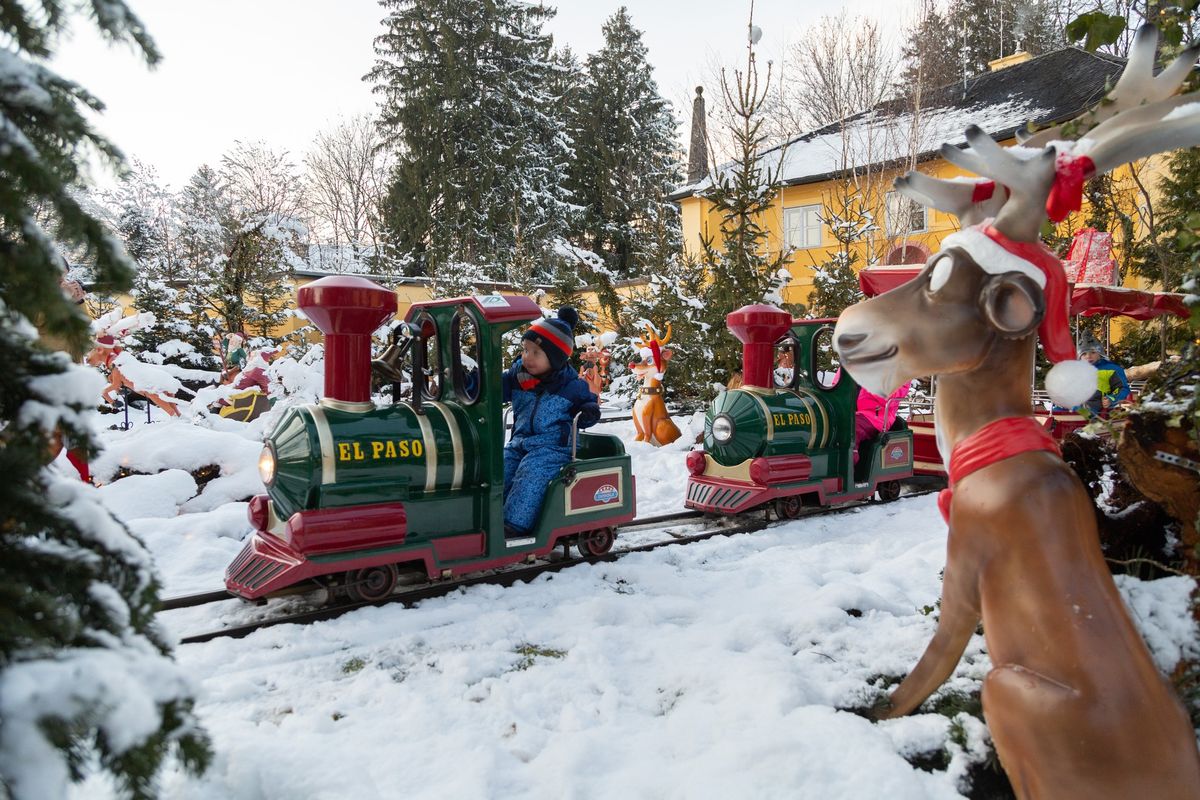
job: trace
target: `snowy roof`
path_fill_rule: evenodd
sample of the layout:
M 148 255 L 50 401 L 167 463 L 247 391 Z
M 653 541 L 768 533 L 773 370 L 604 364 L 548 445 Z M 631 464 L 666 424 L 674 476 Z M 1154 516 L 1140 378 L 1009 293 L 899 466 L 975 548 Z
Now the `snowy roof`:
M 964 146 L 964 129 L 975 123 L 1000 142 L 1011 137 L 1028 122 L 1044 125 L 1072 118 L 1098 102 L 1123 69 L 1125 60 L 1070 46 L 995 72 L 991 72 L 928 92 L 915 127 L 912 112 L 898 101 L 889 101 L 839 122 L 814 130 L 761 153 L 762 164 L 773 169 L 780 164 L 779 180 L 786 186 L 825 181 L 845 169 L 842 156 L 844 147 L 856 166 L 886 163 L 915 156 L 922 160 L 933 156 L 943 142 Z M 675 201 L 699 193 L 712 185 L 709 177 L 677 189 L 670 197 Z

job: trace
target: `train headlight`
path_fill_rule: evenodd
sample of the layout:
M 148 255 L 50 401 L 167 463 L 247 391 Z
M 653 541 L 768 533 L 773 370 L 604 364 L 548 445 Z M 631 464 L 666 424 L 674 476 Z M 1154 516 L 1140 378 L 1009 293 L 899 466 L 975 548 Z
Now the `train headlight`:
M 275 454 L 269 445 L 263 448 L 258 461 L 258 469 L 261 478 L 265 486 L 270 486 L 274 480 L 276 468 L 276 463 Z
M 733 437 L 734 431 L 734 424 L 731 418 L 725 415 L 720 415 L 713 420 L 711 431 L 714 441 L 722 444 L 726 443 Z

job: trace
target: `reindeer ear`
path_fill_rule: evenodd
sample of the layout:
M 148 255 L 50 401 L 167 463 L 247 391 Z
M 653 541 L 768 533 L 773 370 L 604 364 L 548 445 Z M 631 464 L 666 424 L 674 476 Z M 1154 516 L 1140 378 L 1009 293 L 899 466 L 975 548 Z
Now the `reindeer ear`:
M 1002 336 L 1013 339 L 1023 338 L 1033 332 L 1039 325 L 1045 313 L 1044 294 L 1039 286 L 1028 276 L 1015 272 L 1009 272 L 990 278 L 982 289 L 980 296 L 980 307 L 988 323 Z

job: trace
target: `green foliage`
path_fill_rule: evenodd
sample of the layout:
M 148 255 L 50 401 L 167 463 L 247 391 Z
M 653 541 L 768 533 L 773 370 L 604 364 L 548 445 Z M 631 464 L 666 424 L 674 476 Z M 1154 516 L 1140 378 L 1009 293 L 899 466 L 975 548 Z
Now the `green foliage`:
M 385 32 L 376 38 L 377 63 L 368 76 L 381 100 L 380 124 L 389 145 L 399 152 L 381 214 L 389 249 L 415 274 L 433 274 L 446 262 L 470 263 L 506 271 L 515 266 L 519 255 L 533 262 L 535 276 L 549 271 L 543 260 L 552 241 L 562 233 L 569 210 L 564 191 L 564 166 L 569 157 L 563 123 L 549 89 L 557 77 L 549 36 L 541 30 L 555 12 L 544 6 L 509 0 L 383 0 Z
M 76 447 L 89 448 L 88 427 L 82 412 L 94 402 L 94 385 L 61 354 L 47 352 L 50 338 L 77 347 L 88 337 L 88 322 L 58 287 L 63 268 L 59 245 L 79 251 L 93 266 L 93 279 L 103 294 L 128 287 L 133 268 L 115 238 L 76 198 L 85 184 L 83 165 L 90 152 L 112 166 L 120 163 L 116 149 L 93 130 L 85 113 L 99 111 L 103 105 L 83 88 L 53 73 L 46 65 L 71 18 L 82 8 L 108 39 L 132 44 L 150 64 L 159 56 L 138 19 L 119 1 L 73 4 L 44 0 L 32 11 L 16 0 L 0 0 L 0 29 L 7 45 L 0 53 L 0 115 L 6 122 L 0 130 L 0 468 L 5 476 L 0 493 L 0 682 L 11 688 L 31 681 L 41 692 L 7 694 L 0 729 L 5 737 L 45 739 L 62 764 L 15 759 L 8 747 L 0 757 L 0 784 L 6 797 L 33 797 L 35 790 L 26 782 L 35 770 L 40 780 L 62 768 L 69 779 L 78 780 L 87 767 L 107 772 L 129 794 L 140 799 L 154 795 L 154 778 L 165 756 L 175 751 L 193 771 L 208 763 L 208 743 L 191 711 L 192 701 L 169 658 L 169 649 L 153 619 L 158 594 L 148 553 L 79 486 L 46 470 L 53 437 L 64 433 Z M 135 701 L 155 710 L 150 729 L 127 744 L 105 732 L 115 713 Z M 119 663 L 129 666 L 126 684 L 103 687 L 97 682 Z M 61 675 L 73 671 L 71 691 L 62 688 Z M 152 688 L 137 682 L 134 675 L 157 680 Z
M 1127 22 L 1124 16 L 1107 14 L 1101 9 L 1078 16 L 1065 27 L 1065 33 L 1069 42 L 1076 43 L 1082 40 L 1084 48 L 1090 51 L 1115 43 L 1126 30 Z
M 513 652 L 521 657 L 514 667 L 514 671 L 523 671 L 532 667 L 538 658 L 562 659 L 567 655 L 567 651 L 544 647 L 533 644 L 525 643 L 516 647 Z
M 770 72 L 761 81 L 754 52 L 750 49 L 745 70 L 722 74 L 722 92 L 729 120 L 728 135 L 733 143 L 734 159 L 714 175 L 712 186 L 704 195 L 720 218 L 720 246 L 710 238 L 702 240 L 702 264 L 710 280 L 705 295 L 705 307 L 710 310 L 708 322 L 714 331 L 724 328 L 724 315 L 746 304 L 762 302 L 777 292 L 788 274 L 785 266 L 790 253 L 785 249 L 772 255 L 763 221 L 781 188 L 779 177 L 781 158 L 773 163 L 760 159 L 769 137 L 766 129 Z M 741 344 L 731 336 L 713 336 L 713 363 L 717 376 L 727 378 L 741 367 Z
M 907 94 L 953 84 L 987 71 L 989 61 L 1022 50 L 1038 56 L 1064 45 L 1062 33 L 1055 25 L 1057 17 L 1053 3 L 1045 0 L 950 0 L 942 10 L 933 1 L 925 4 L 921 18 L 907 33 L 902 52 L 904 65 L 897 88 Z
M 567 181 L 572 201 L 582 209 L 571 229 L 572 237 L 603 259 L 605 270 L 593 270 L 589 280 L 600 285 L 608 312 L 617 313 L 619 305 L 611 291 L 611 280 L 633 277 L 661 265 L 667 256 L 678 251 L 680 244 L 679 212 L 665 197 L 683 178 L 677 158 L 676 128 L 669 103 L 660 95 L 647 60 L 648 51 L 626 8 L 620 7 L 603 25 L 604 46 L 586 59 L 586 72 L 571 92 L 577 100 L 566 107 L 569 131 L 576 148 L 568 168 Z

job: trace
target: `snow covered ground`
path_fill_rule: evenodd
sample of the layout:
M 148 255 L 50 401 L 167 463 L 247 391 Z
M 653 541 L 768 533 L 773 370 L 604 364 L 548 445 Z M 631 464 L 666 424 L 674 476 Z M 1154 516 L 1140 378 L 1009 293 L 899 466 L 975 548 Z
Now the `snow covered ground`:
M 480 586 L 410 608 L 373 608 L 315 625 L 276 627 L 248 637 L 180 647 L 176 657 L 199 685 L 198 712 L 213 738 L 216 755 L 208 774 L 195 781 L 174 770 L 164 775 L 163 796 L 188 800 L 375 797 L 586 798 L 958 798 L 967 769 L 985 755 L 986 729 L 972 717 L 925 713 L 876 725 L 845 709 L 864 706 L 885 687 L 881 676 L 902 676 L 916 662 L 932 631 L 944 557 L 945 531 L 931 495 L 773 526 L 766 530 L 626 557 L 615 563 L 577 567 L 510 589 Z M 242 498 L 262 490 L 254 468 L 263 426 L 216 421 L 219 431 L 173 420 L 106 435 L 107 452 L 95 467 L 104 481 L 121 469 L 153 474 L 124 477 L 98 490 L 107 505 L 147 541 L 158 562 L 166 596 L 215 589 L 248 530 Z M 1124 577 L 1118 582 L 1163 669 L 1196 647 L 1197 633 L 1187 610 L 1192 581 L 1181 578 L 1145 583 Z M 672 448 L 632 443 L 632 422 L 604 423 L 602 430 L 626 436 L 637 476 L 639 517 L 683 509 L 683 455 L 703 423 L 698 416 L 677 421 L 685 435 Z M 237 602 L 162 615 L 168 631 L 181 634 L 239 611 Z M 989 665 L 977 636 L 944 694 L 976 690 Z M 943 754 L 946 768 L 928 771 L 912 766 L 904 756 Z M 199 492 L 190 471 L 212 463 L 221 472 Z M 111 789 L 94 779 L 76 790 L 80 798 L 111 797 Z

